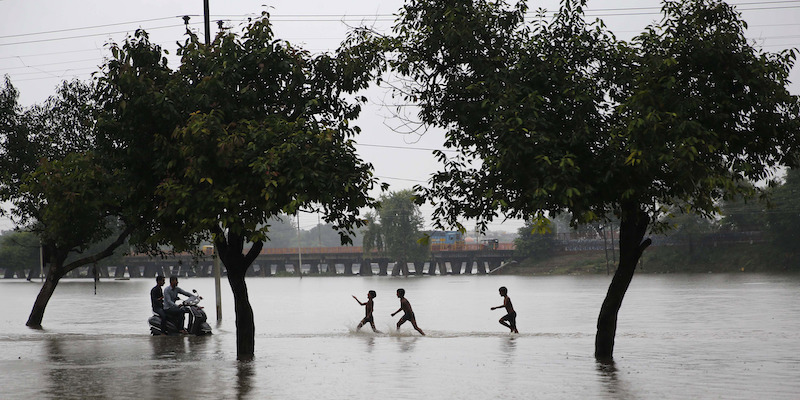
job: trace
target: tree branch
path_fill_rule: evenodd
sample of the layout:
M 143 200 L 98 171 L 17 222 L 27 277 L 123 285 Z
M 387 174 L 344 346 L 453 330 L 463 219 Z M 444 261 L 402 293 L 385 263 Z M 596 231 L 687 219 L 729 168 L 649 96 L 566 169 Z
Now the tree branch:
M 79 267 L 90 263 L 94 263 L 113 254 L 114 250 L 123 244 L 126 238 L 133 232 L 134 228 L 133 226 L 127 226 L 120 234 L 115 241 L 110 244 L 103 250 L 95 255 L 82 258 L 72 262 L 64 267 L 64 273 L 69 272 Z

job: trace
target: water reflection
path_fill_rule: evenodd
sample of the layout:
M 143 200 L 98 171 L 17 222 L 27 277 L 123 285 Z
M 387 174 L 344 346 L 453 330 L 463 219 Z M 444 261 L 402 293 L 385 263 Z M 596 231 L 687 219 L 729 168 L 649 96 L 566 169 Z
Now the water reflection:
M 514 356 L 517 346 L 516 337 L 512 336 L 513 337 L 503 338 L 500 342 L 501 351 L 505 356 L 503 363 L 507 365 L 513 364 L 514 360 Z
M 397 337 L 396 339 L 399 345 L 399 349 L 401 353 L 405 353 L 413 351 L 415 347 L 416 343 L 419 338 L 417 337 Z
M 364 336 L 364 341 L 366 345 L 365 348 L 368 353 L 372 353 L 374 349 L 375 345 L 375 337 L 373 336 Z
M 606 361 L 596 360 L 596 369 L 601 382 L 609 397 L 615 399 L 632 399 L 636 398 L 630 391 L 627 386 L 626 382 L 619 377 L 618 371 L 616 364 L 613 360 L 604 360 Z
M 109 398 L 105 391 L 107 386 L 103 384 L 105 381 L 107 370 L 94 367 L 102 357 L 101 352 L 89 350 L 84 348 L 86 344 L 84 340 L 67 337 L 47 337 L 46 342 L 47 359 L 49 363 L 47 371 L 48 382 L 29 382 L 33 385 L 43 383 L 45 393 L 54 398 L 59 398 L 68 393 L 75 398 Z
M 253 388 L 253 377 L 255 374 L 255 361 L 237 361 L 237 369 L 236 373 L 237 383 L 236 390 L 237 399 L 243 399 L 248 397 Z
M 207 351 L 207 346 L 212 337 L 188 336 L 151 336 L 150 341 L 152 352 L 152 359 L 158 361 L 174 361 L 181 362 L 188 361 L 203 360 Z

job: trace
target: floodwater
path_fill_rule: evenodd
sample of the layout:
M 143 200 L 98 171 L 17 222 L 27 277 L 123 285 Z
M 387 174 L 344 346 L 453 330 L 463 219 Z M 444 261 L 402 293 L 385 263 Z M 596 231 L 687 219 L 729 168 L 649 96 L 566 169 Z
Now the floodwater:
M 223 279 L 223 319 L 216 325 L 212 278 L 183 278 L 180 287 L 198 290 L 203 296 L 215 335 L 208 337 L 150 337 L 147 324 L 151 279 L 103 280 L 96 285 L 88 280 L 62 280 L 45 314 L 42 332 L 23 326 L 41 283 L 0 279 L 0 399 L 23 399 L 401 399 L 800 399 L 800 275 L 712 274 L 706 275 L 636 275 L 621 310 L 613 365 L 599 365 L 593 358 L 595 321 L 610 278 L 605 276 L 553 277 L 483 276 L 247 278 L 256 320 L 256 360 L 244 363 L 235 360 L 235 325 L 232 298 L 227 281 Z M 405 288 L 420 327 L 429 335 L 421 338 L 407 323 L 398 334 L 393 327 L 399 302 L 394 293 L 399 286 Z M 503 303 L 496 288 L 505 285 L 518 313 L 519 335 L 512 335 L 496 322 L 504 312 L 489 308 Z M 364 311 L 350 295 L 365 301 L 369 289 L 376 290 L 375 319 L 381 334 L 354 330 Z

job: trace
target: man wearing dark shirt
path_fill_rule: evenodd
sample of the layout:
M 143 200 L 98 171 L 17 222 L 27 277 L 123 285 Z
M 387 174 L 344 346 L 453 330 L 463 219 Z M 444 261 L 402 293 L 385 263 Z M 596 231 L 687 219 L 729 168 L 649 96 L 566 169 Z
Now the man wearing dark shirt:
M 166 314 L 163 307 L 163 292 L 161 287 L 165 284 L 165 277 L 160 275 L 159 274 L 156 278 L 157 285 L 151 289 L 150 295 L 151 299 L 151 303 L 152 309 L 154 313 L 158 314 L 161 320 L 161 328 L 163 333 L 167 335 L 166 320 Z

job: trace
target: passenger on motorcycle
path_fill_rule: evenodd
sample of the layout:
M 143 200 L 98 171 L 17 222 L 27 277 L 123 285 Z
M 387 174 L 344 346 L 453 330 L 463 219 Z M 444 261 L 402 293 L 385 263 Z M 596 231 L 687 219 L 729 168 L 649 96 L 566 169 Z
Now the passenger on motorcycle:
M 166 313 L 163 306 L 163 298 L 164 300 L 163 292 L 161 287 L 165 284 L 165 277 L 159 274 L 156 278 L 157 285 L 151 289 L 150 295 L 151 299 L 151 303 L 152 309 L 154 313 L 158 314 L 161 320 L 161 327 L 162 331 L 166 334 L 167 330 L 166 319 Z

